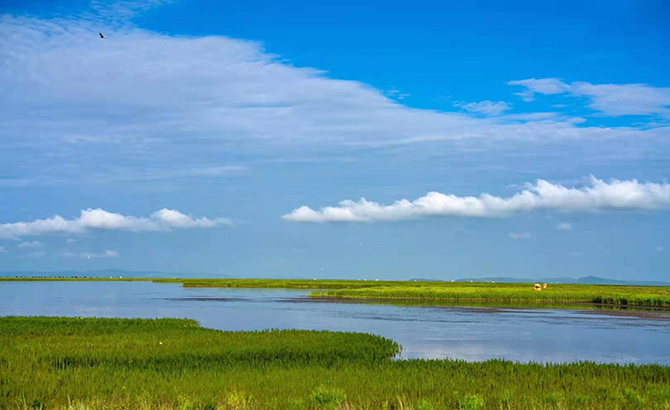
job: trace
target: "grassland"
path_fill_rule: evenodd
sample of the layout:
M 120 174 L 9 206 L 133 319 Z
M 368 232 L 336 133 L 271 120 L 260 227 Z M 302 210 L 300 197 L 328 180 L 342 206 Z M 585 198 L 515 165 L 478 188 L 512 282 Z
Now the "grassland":
M 155 283 L 176 283 L 186 287 L 249 288 L 274 288 L 315 290 L 309 296 L 319 298 L 397 302 L 422 304 L 428 302 L 435 304 L 504 306 L 525 305 L 572 307 L 576 305 L 601 305 L 625 307 L 641 307 L 670 308 L 670 287 L 650 286 L 588 285 L 549 284 L 548 288 L 536 292 L 532 283 L 497 283 L 386 281 L 341 280 L 267 279 L 175 279 L 67 278 L 63 279 L 51 278 L 47 279 L 31 278 L 0 278 L 0 280 L 84 280 L 151 281 Z
M 87 409 L 337 409 L 581 409 L 670 408 L 670 367 L 652 365 L 628 366 L 581 363 L 556 365 L 522 364 L 500 361 L 473 363 L 439 360 L 392 360 L 400 346 L 382 337 L 362 334 L 304 331 L 224 332 L 199 327 L 195 321 L 180 319 L 162 319 L 158 320 L 0 317 L 0 408 Z

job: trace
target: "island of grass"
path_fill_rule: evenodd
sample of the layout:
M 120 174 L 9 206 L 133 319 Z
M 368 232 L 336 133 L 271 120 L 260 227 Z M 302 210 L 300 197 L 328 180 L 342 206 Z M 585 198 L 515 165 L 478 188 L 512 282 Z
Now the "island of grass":
M 391 340 L 365 334 L 294 330 L 250 332 L 225 332 L 202 328 L 195 321 L 183 319 L 160 319 L 154 320 L 39 317 L 0 317 L 0 409 L 367 409 L 587 409 L 670 408 L 670 367 L 654 365 L 624 365 L 584 363 L 564 364 L 521 364 L 498 360 L 474 363 L 445 360 L 393 360 L 401 348 Z
M 538 291 L 533 283 L 450 282 L 408 281 L 323 280 L 289 279 L 179 279 L 87 278 L 0 278 L 0 281 L 47 280 L 54 281 L 74 281 L 78 280 L 91 281 L 108 281 L 112 280 L 125 281 L 151 281 L 155 283 L 175 283 L 187 287 L 256 288 L 273 288 L 314 290 L 309 296 L 316 298 L 326 298 L 333 300 L 371 301 L 416 304 L 482 305 L 495 306 L 526 305 L 564 307 L 574 307 L 578 305 L 592 305 L 622 307 L 670 308 L 670 287 L 660 286 L 591 285 L 579 284 L 549 284 Z
M 670 308 L 670 287 L 660 287 L 605 285 L 551 285 L 538 291 L 533 284 L 450 283 L 438 284 L 407 284 L 400 286 L 383 286 L 364 288 L 349 288 L 311 292 L 310 297 L 333 298 L 360 300 L 418 302 L 426 302 L 462 305 L 479 304 L 493 306 L 535 305 L 545 306 L 570 307 L 577 305 L 595 305 L 621 307 L 639 307 Z

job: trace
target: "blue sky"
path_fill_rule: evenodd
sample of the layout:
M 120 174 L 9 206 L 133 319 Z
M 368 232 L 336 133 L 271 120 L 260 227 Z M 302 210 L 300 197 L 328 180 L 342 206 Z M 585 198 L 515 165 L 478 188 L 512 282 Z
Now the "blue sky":
M 418 277 L 440 279 L 493 276 L 538 277 L 596 275 L 620 279 L 669 280 L 670 252 L 670 153 L 670 7 L 662 2 L 542 2 L 465 2 L 378 2 L 186 2 L 9 1 L 0 5 L 0 88 L 6 90 L 0 98 L 0 270 L 123 269 L 240 276 L 404 279 Z

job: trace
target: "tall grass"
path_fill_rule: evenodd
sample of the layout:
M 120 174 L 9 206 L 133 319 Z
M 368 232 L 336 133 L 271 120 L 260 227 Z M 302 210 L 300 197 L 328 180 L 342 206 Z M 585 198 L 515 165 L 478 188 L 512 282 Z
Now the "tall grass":
M 528 409 L 573 408 L 606 409 L 641 408 L 670 408 L 670 368 L 656 365 L 628 366 L 585 363 L 547 365 L 537 364 L 520 364 L 497 360 L 478 363 L 442 360 L 392 360 L 399 348 L 393 341 L 366 334 L 301 331 L 224 332 L 201 328 L 194 321 L 174 319 L 150 320 L 0 317 L 0 408 L 87 409 L 329 409 Z

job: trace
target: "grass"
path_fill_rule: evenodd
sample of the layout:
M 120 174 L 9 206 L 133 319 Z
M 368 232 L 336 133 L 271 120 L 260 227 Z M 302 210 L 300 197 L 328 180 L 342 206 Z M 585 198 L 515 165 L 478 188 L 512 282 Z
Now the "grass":
M 579 409 L 670 408 L 670 367 L 653 365 L 629 366 L 583 363 L 545 365 L 539 364 L 520 364 L 498 360 L 476 363 L 442 360 L 393 360 L 400 347 L 390 340 L 367 334 L 302 331 L 225 332 L 202 328 L 194 321 L 183 319 L 121 319 L 18 317 L 0 317 L 0 409 L 9 409 L 223 409 Z
M 503 305 L 528 304 L 600 304 L 618 306 L 645 307 L 670 307 L 670 287 L 654 287 L 595 285 L 551 285 L 541 291 L 535 291 L 532 284 L 500 284 L 478 283 L 464 285 L 460 283 L 431 284 L 382 286 L 366 288 L 352 288 L 314 292 L 309 296 L 316 297 L 381 300 L 423 301 L 442 301 L 456 304 L 483 303 Z
M 592 304 L 629 307 L 643 307 L 670 308 L 670 287 L 652 286 L 588 285 L 551 284 L 541 291 L 535 291 L 532 283 L 491 283 L 395 281 L 335 280 L 275 279 L 110 279 L 82 278 L 76 279 L 0 278 L 0 280 L 20 281 L 25 280 L 88 280 L 151 281 L 155 283 L 175 283 L 187 287 L 244 288 L 274 288 L 315 290 L 309 295 L 315 297 L 360 300 L 370 300 L 412 303 L 441 303 L 455 305 L 479 305 L 498 306 L 531 305 L 549 305 L 563 307 L 585 304 Z

